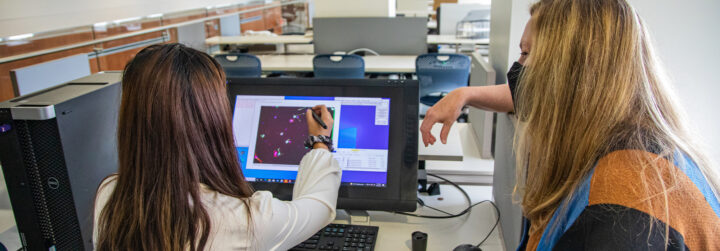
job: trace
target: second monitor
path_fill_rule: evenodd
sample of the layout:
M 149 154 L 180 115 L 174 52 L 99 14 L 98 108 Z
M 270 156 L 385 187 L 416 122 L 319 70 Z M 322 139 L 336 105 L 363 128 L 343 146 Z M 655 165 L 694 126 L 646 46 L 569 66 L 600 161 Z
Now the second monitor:
M 427 18 L 399 17 L 392 18 L 388 17 L 355 17 L 351 18 L 313 18 L 313 35 L 314 53 L 319 54 L 332 54 L 336 52 L 349 52 L 356 49 L 367 48 L 384 55 L 419 55 L 427 52 Z
M 228 93 L 233 109 L 233 125 L 236 145 L 244 175 L 257 190 L 271 190 L 277 198 L 290 199 L 300 159 L 310 150 L 304 147 L 303 142 L 307 135 L 306 109 L 320 103 L 329 107 L 334 118 L 332 137 L 335 148 L 333 155 L 343 171 L 337 208 L 344 209 L 414 211 L 416 207 L 417 171 L 417 120 L 418 86 L 416 81 L 395 81 L 359 79 L 355 80 L 254 78 L 256 79 L 229 79 Z

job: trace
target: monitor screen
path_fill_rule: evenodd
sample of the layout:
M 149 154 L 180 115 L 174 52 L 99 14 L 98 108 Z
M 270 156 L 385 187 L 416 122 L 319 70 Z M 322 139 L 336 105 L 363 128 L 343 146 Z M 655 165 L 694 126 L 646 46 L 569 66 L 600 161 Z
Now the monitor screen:
M 307 126 L 306 109 L 321 104 L 327 105 L 334 119 L 331 137 L 335 148 L 332 154 L 342 169 L 342 179 L 338 194 L 338 209 L 415 211 L 417 201 L 418 133 L 418 82 L 413 80 L 286 78 L 229 78 L 227 88 L 229 102 L 233 110 L 233 127 L 236 147 L 243 174 L 255 189 L 271 191 L 274 197 L 284 200 L 291 200 L 298 166 L 308 149 L 304 147 L 304 141 L 307 137 Z
M 331 137 L 335 147 L 333 155 L 343 171 L 341 184 L 353 186 L 385 187 L 387 183 L 390 105 L 390 98 L 372 97 L 340 97 L 294 96 L 238 95 L 236 97 L 233 118 L 233 126 L 236 147 L 240 158 L 243 173 L 247 180 L 253 182 L 286 183 L 294 183 L 300 161 L 305 154 L 311 150 L 304 146 L 304 141 L 308 136 L 306 109 L 321 104 L 326 105 L 333 115 L 334 121 Z

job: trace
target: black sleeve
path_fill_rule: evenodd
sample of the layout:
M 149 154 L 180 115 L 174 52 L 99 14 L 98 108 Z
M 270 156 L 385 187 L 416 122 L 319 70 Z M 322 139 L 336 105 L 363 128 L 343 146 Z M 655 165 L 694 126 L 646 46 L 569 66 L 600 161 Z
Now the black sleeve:
M 508 86 L 511 94 L 512 101 L 514 106 L 516 102 L 516 83 L 512 82 L 508 82 Z
M 654 217 L 638 210 L 618 205 L 608 204 L 587 206 L 578 218 L 556 243 L 553 250 L 610 250 L 614 251 L 627 250 L 689 250 L 685 245 L 683 236 L 671 227 L 667 249 L 665 249 L 665 223 L 659 221 Z M 655 220 L 650 230 L 650 219 Z

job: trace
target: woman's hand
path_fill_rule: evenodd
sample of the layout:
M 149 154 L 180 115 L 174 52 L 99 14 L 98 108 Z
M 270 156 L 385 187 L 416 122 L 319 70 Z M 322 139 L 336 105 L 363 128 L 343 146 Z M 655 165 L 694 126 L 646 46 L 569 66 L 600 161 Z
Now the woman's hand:
M 450 92 L 427 111 L 420 128 L 420 131 L 422 136 L 423 142 L 426 147 L 435 143 L 436 139 L 431 133 L 431 129 L 435 123 L 442 123 L 443 125 L 440 136 L 441 142 L 446 145 L 448 134 L 452 125 L 460 115 L 462 108 L 466 105 L 467 101 L 466 92 L 468 87 L 461 87 L 463 88 L 458 88 Z
M 310 109 L 307 109 L 306 114 L 306 118 L 308 125 L 308 131 L 309 135 L 317 136 L 320 135 L 324 135 L 330 137 L 333 127 L 333 123 L 334 121 L 332 116 L 329 111 L 325 105 L 318 105 Z M 327 125 L 327 129 L 324 129 L 313 117 L 312 113 L 318 114 L 323 122 Z

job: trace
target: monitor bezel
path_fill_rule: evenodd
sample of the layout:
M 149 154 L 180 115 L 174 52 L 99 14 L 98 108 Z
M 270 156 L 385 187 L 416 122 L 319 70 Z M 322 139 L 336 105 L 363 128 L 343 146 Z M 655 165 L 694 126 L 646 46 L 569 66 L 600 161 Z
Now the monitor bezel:
M 345 185 L 340 188 L 337 208 L 352 210 L 373 210 L 410 212 L 416 210 L 417 197 L 418 137 L 418 82 L 414 80 L 350 79 L 285 78 L 228 78 L 227 92 L 231 107 L 234 111 L 236 95 L 308 96 L 337 97 L 375 97 L 390 98 L 390 123 L 387 183 L 385 187 L 349 186 Z M 256 190 L 270 190 L 278 199 L 291 200 L 293 184 L 280 183 L 250 182 Z

